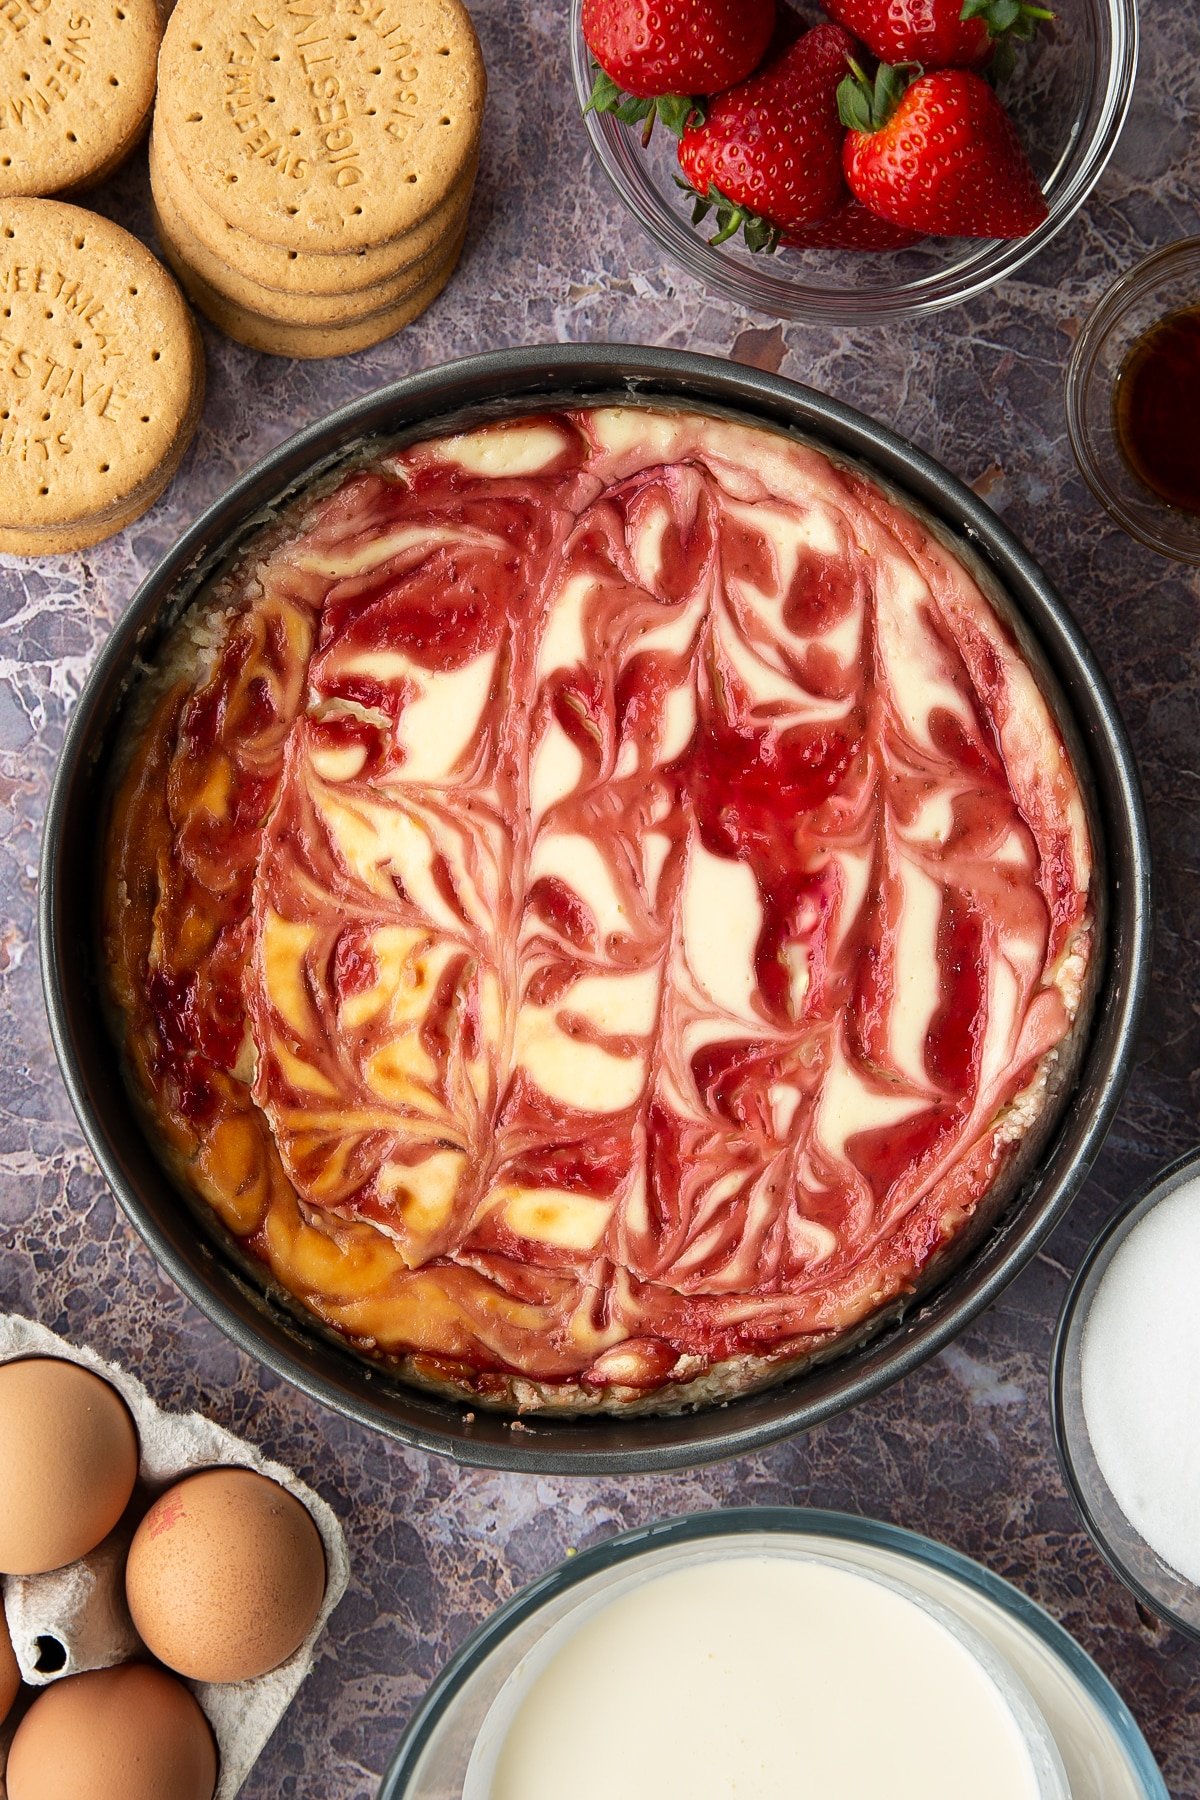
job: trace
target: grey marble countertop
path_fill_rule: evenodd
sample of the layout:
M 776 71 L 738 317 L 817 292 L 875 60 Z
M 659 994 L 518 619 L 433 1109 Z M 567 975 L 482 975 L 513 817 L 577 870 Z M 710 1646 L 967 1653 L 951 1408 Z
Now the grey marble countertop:
M 1200 1136 L 1200 580 L 1127 541 L 1093 503 L 1073 464 L 1063 416 L 1063 368 L 1082 320 L 1109 281 L 1147 250 L 1200 229 L 1200 11 L 1188 0 L 1143 0 L 1144 55 L 1130 121 L 1113 163 L 1083 213 L 1017 280 L 959 310 L 912 324 L 838 332 L 742 316 L 669 268 L 617 206 L 593 165 L 573 110 L 565 57 L 566 0 L 473 0 L 492 79 L 485 156 L 464 262 L 451 288 L 419 324 L 377 349 L 340 362 L 296 364 L 256 355 L 205 329 L 210 391 L 199 435 L 167 497 L 141 522 L 101 548 L 53 561 L 0 564 L 0 1309 L 26 1313 L 132 1367 L 163 1404 L 201 1408 L 300 1471 L 345 1520 L 354 1564 L 353 1584 L 322 1643 L 315 1669 L 243 1791 L 246 1800 L 366 1800 L 430 1676 L 495 1603 L 576 1547 L 656 1516 L 738 1502 L 815 1504 L 872 1515 L 930 1534 L 974 1555 L 1046 1606 L 1097 1659 L 1133 1708 L 1176 1797 L 1200 1796 L 1200 1651 L 1140 1614 L 1085 1538 L 1056 1470 L 1045 1382 L 1053 1325 L 1068 1276 L 1100 1224 L 1134 1184 Z M 236 1351 L 166 1280 L 121 1215 L 83 1144 L 57 1072 L 41 1005 L 34 918 L 41 817 L 66 718 L 99 646 L 141 579 L 188 521 L 266 450 L 336 405 L 408 371 L 487 347 L 554 340 L 611 339 L 712 350 L 802 378 L 896 426 L 974 486 L 1029 545 L 1069 600 L 1113 683 L 1141 764 L 1155 853 L 1157 936 L 1153 997 L 1127 1098 L 1093 1176 L 1059 1233 L 997 1304 L 938 1358 L 854 1413 L 754 1457 L 677 1477 L 585 1481 L 478 1474 L 391 1445 L 327 1412 Z M 93 203 L 150 239 L 142 154 Z

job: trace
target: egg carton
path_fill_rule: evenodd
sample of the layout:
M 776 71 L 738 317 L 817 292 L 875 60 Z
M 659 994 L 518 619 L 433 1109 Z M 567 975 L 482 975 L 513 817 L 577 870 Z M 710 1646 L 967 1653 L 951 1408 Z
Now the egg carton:
M 140 1446 L 139 1481 L 126 1516 L 91 1554 L 63 1569 L 40 1575 L 3 1577 L 3 1605 L 22 1680 L 35 1689 L 75 1673 L 112 1666 L 147 1653 L 131 1622 L 124 1595 L 124 1559 L 137 1521 L 156 1495 L 189 1473 L 218 1466 L 248 1467 L 292 1492 L 307 1509 L 321 1537 L 326 1561 L 326 1592 L 316 1623 L 299 1649 L 284 1664 L 256 1679 L 227 1684 L 186 1681 L 210 1723 L 218 1747 L 219 1771 L 214 1800 L 233 1800 L 312 1666 L 316 1642 L 349 1583 L 349 1562 L 344 1532 L 333 1510 L 291 1471 L 203 1415 L 171 1413 L 157 1405 L 137 1378 L 87 1348 L 75 1346 L 34 1321 L 16 1315 L 0 1316 L 0 1363 L 31 1356 L 59 1358 L 83 1365 L 110 1383 L 124 1399 L 137 1428 Z M 22 1710 L 20 1700 L 0 1734 L 0 1800 L 6 1800 L 4 1772 L 11 1735 Z

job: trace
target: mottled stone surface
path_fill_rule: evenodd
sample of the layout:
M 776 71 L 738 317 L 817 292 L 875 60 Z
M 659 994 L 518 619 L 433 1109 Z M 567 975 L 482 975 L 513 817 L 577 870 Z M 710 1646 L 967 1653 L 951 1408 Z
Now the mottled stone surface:
M 1143 1619 L 1082 1534 L 1054 1463 L 1046 1398 L 1047 1351 L 1066 1279 L 1092 1235 L 1129 1187 L 1196 1139 L 1200 1084 L 1200 581 L 1125 540 L 1091 500 L 1071 461 L 1062 405 L 1064 363 L 1081 321 L 1107 283 L 1146 249 L 1196 231 L 1200 181 L 1200 14 L 1175 0 L 1143 0 L 1144 58 L 1131 120 L 1113 164 L 1084 213 L 1018 280 L 956 312 L 885 331 L 787 327 L 739 314 L 673 272 L 619 210 L 591 161 L 570 97 L 564 47 L 566 0 L 476 0 L 492 81 L 485 159 L 465 260 L 452 289 L 423 321 L 393 342 L 342 363 L 292 364 L 251 354 L 205 330 L 211 387 L 200 435 L 169 495 L 143 522 L 102 548 L 52 562 L 0 566 L 0 1308 L 22 1311 L 131 1365 L 166 1404 L 201 1407 L 297 1468 L 342 1514 L 350 1539 L 356 1578 L 323 1643 L 315 1671 L 244 1790 L 247 1800 L 360 1800 L 370 1795 L 408 1715 L 438 1665 L 496 1602 L 576 1546 L 662 1514 L 737 1502 L 813 1503 L 874 1515 L 941 1537 L 1018 1583 L 1073 1630 L 1129 1699 L 1177 1797 L 1200 1795 L 1200 1651 Z M 264 451 L 341 402 L 412 369 L 485 347 L 560 338 L 641 341 L 731 353 L 802 378 L 893 423 L 977 487 L 1031 547 L 1070 600 L 1112 680 L 1139 755 L 1155 844 L 1158 930 L 1153 999 L 1128 1096 L 1092 1181 L 1046 1252 L 951 1350 L 855 1413 L 761 1455 L 689 1476 L 588 1482 L 474 1474 L 392 1446 L 324 1411 L 239 1355 L 162 1277 L 101 1182 L 64 1098 L 42 1013 L 33 918 L 41 815 L 66 716 L 99 645 L 142 577 L 188 521 Z M 94 198 L 99 210 L 148 234 L 143 156 Z

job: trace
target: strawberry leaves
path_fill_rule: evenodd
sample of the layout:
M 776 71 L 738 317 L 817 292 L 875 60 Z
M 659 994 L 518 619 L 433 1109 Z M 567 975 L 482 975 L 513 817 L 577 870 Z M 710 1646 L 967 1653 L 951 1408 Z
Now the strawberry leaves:
M 688 182 L 676 177 L 676 184 L 693 198 L 692 223 L 699 226 L 712 212 L 718 230 L 708 241 L 712 247 L 719 247 L 741 232 L 747 248 L 754 253 L 774 254 L 782 237 L 779 228 L 760 216 L 739 205 L 720 192 L 715 185 L 710 184 L 706 194 L 698 195 Z
M 643 144 L 648 143 L 656 122 L 661 122 L 674 137 L 680 138 L 690 122 L 702 123 L 704 116 L 703 100 L 690 96 L 668 95 L 651 98 L 632 95 L 626 92 L 599 65 L 594 65 L 594 79 L 592 91 L 583 112 L 609 112 L 626 125 L 643 124 Z
M 964 0 L 959 17 L 964 21 L 981 19 L 993 38 L 1009 36 L 1025 39 L 1032 37 L 1040 23 L 1054 19 L 1053 12 L 1042 6 L 1029 4 L 1027 0 Z
M 894 113 L 906 89 L 921 71 L 918 64 L 880 65 L 873 81 L 853 58 L 847 58 L 851 72 L 836 89 L 840 122 L 848 129 L 864 133 L 872 133 L 882 129 Z
M 963 0 L 960 18 L 965 22 L 978 19 L 985 25 L 994 47 L 987 71 L 993 81 L 1004 81 L 1011 77 L 1016 66 L 1015 42 L 1028 40 L 1033 37 L 1040 23 L 1053 20 L 1055 14 L 1047 8 L 1020 0 Z

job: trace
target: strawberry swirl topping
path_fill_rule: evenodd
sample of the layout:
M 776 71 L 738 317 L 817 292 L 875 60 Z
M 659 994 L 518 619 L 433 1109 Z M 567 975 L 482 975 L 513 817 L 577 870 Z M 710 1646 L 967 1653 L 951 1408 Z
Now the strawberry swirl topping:
M 290 1291 L 365 1351 L 400 1359 L 407 1374 L 510 1407 L 665 1405 L 744 1390 L 831 1346 L 921 1286 L 1048 1114 L 1051 1069 L 1080 1009 L 1091 939 L 1089 831 L 1069 754 L 1028 661 L 969 572 L 917 519 L 863 476 L 784 436 L 715 418 L 628 406 L 514 420 L 384 454 L 288 516 L 211 592 L 157 677 L 113 808 L 105 919 L 106 950 L 132 1078 L 177 1170 Z

